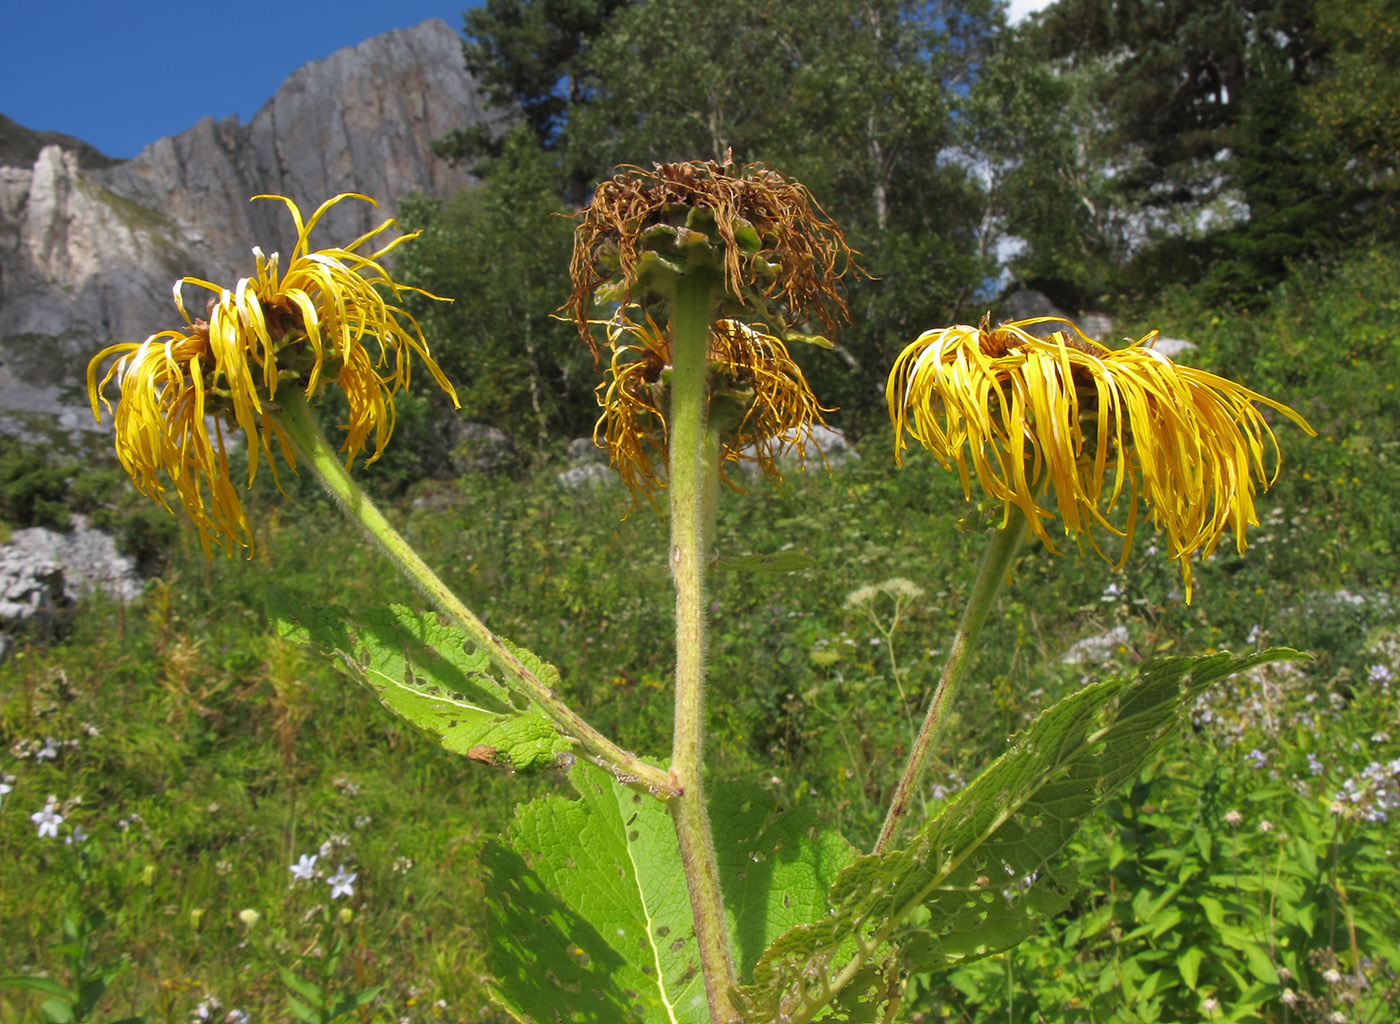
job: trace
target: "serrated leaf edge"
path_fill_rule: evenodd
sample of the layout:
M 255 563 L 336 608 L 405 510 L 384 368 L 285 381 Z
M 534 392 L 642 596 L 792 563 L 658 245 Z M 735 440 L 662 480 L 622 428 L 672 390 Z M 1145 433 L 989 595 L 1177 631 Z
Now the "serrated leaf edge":
M 866 916 L 860 918 L 838 945 L 853 941 L 857 952 L 836 975 L 822 982 L 822 998 L 815 1000 L 803 995 L 801 1008 L 787 1018 L 790 1024 L 804 1024 L 832 1003 L 917 907 L 1043 787 L 1045 779 L 1061 770 L 1082 752 L 1098 743 L 1107 732 L 1124 720 L 1116 713 L 1110 722 L 1088 734 L 1072 748 L 1062 751 L 1057 763 L 1047 772 L 1043 772 L 1041 784 L 1028 789 L 1026 799 L 997 815 L 974 843 L 967 845 L 961 856 L 947 859 L 932 873 L 930 882 L 888 915 L 884 923 L 867 938 L 863 933 Z M 1083 700 L 1085 694 L 1096 689 L 1105 691 L 1105 699 L 1111 699 L 1126 690 L 1149 670 L 1170 671 L 1180 666 L 1179 686 L 1185 688 L 1198 668 L 1213 670 L 1233 660 L 1233 667 L 1213 675 L 1205 685 L 1271 661 L 1296 659 L 1305 656 L 1286 648 L 1274 648 L 1233 659 L 1228 653 L 1169 659 L 1142 665 L 1132 676 L 1101 680 L 1080 689 L 1075 695 Z M 1164 732 L 1149 745 L 1148 756 L 1165 738 Z M 984 770 L 988 771 L 1015 749 L 1014 745 Z M 907 854 L 909 847 L 883 855 L 892 858 Z M 867 858 L 859 858 L 846 869 L 851 870 Z M 769 948 L 781 941 L 781 935 Z

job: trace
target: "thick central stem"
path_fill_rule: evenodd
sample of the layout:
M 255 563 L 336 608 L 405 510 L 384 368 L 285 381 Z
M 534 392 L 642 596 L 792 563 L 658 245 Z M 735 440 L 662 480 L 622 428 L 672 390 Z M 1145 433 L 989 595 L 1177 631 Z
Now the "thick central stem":
M 738 1017 L 729 994 L 735 983 L 712 835 L 703 789 L 704 677 L 705 638 L 704 575 L 709 519 L 713 514 L 712 496 L 718 471 L 716 441 L 707 430 L 707 395 L 708 341 L 717 280 L 708 271 L 694 271 L 678 280 L 672 308 L 672 371 L 668 485 L 671 507 L 672 541 L 670 559 L 676 590 L 677 659 L 673 747 L 671 771 L 679 794 L 670 800 L 692 910 L 711 1021 L 722 1024 Z

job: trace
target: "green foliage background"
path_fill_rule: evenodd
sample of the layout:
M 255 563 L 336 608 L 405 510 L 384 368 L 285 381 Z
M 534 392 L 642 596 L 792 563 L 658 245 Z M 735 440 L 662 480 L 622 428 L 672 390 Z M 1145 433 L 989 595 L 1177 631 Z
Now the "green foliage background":
M 550 318 L 564 299 L 571 211 L 614 161 L 723 156 L 771 161 L 805 182 L 862 251 L 872 278 L 851 281 L 852 324 L 838 351 L 799 354 L 862 457 L 835 471 L 788 472 L 781 487 L 745 480 L 720 503 L 721 557 L 800 551 L 814 563 L 799 575 L 716 574 L 712 585 L 710 752 L 716 777 L 742 781 L 749 809 L 780 804 L 868 849 L 962 606 L 987 510 L 967 507 L 956 483 L 920 454 L 895 471 L 877 390 L 897 349 L 924 328 L 981 317 L 1002 285 L 1037 284 L 1068 310 L 1105 309 L 1132 338 L 1155 329 L 1199 343 L 1190 360 L 1293 404 L 1321 434 L 1282 433 L 1283 470 L 1241 557 L 1228 543 L 1198 571 L 1195 604 L 1181 604 L 1178 575 L 1143 534 L 1121 575 L 1094 559 L 1027 550 L 995 611 L 926 797 L 934 814 L 1044 705 L 1150 657 L 1283 643 L 1313 655 L 1287 672 L 1256 670 L 1217 690 L 1132 787 L 1092 819 L 1063 858 L 1087 884 L 1049 928 L 1006 955 L 913 979 L 904 990 L 903 1020 L 1384 1020 L 1399 997 L 1392 820 L 1371 820 L 1397 790 L 1400 480 L 1400 255 L 1393 234 L 1397 4 L 1366 0 L 1351 12 L 1303 0 L 1224 5 L 1066 0 L 1013 32 L 992 4 L 885 4 L 743 3 L 494 0 L 468 14 L 468 57 L 498 100 L 523 102 L 521 122 L 498 136 L 463 133 L 441 147 L 476 167 L 483 184 L 456 198 L 406 203 L 405 222 L 425 232 L 399 263 L 404 277 L 456 302 L 413 307 L 473 420 L 502 427 L 522 455 L 507 471 L 433 480 L 460 437 L 431 398 L 405 400 L 391 451 L 365 475 L 407 535 L 491 627 L 557 664 L 565 693 L 626 747 L 652 753 L 668 747 L 672 658 L 665 524 L 611 483 L 566 490 L 557 479 L 564 442 L 591 432 L 597 374 L 572 327 Z M 18 636 L 0 670 L 0 859 L 0 975 L 69 977 L 64 918 L 93 922 L 82 970 L 114 973 L 96 1018 L 189 1022 L 209 996 L 264 1021 L 294 1014 L 279 969 L 335 997 L 360 1021 L 506 1020 L 488 999 L 489 917 L 485 895 L 519 802 L 572 789 L 551 770 L 524 778 L 446 753 L 277 634 L 266 606 L 269 579 L 293 607 L 422 605 L 304 480 L 262 481 L 254 495 L 257 557 L 206 564 L 184 523 L 136 501 L 117 476 L 10 446 L 0 451 L 0 514 L 7 528 L 58 522 L 73 509 L 114 530 L 156 573 L 140 603 L 84 603 L 58 641 Z M 896 576 L 924 587 L 887 641 L 845 596 Z M 39 996 L 0 986 L 0 1020 L 37 1020 Z M 39 839 L 32 819 L 53 794 L 62 835 Z M 327 879 L 339 865 L 357 874 L 353 896 L 330 900 Z M 286 868 L 315 852 L 322 876 L 297 882 Z M 1077 641 L 1098 638 L 1088 662 L 1061 660 Z M 1162 89 L 1186 69 L 1192 87 L 1167 104 Z M 998 254 L 1013 236 L 1024 243 L 998 281 Z M 1191 68 L 1160 39 L 1191 38 Z M 77 824 L 93 838 L 65 846 Z
M 1088 825 L 1069 857 L 1088 886 L 1052 930 L 985 964 L 921 978 L 906 993 L 906 1016 L 975 1020 L 990 1012 L 1097 1020 L 1180 1019 L 1211 998 L 1243 1020 L 1280 1020 L 1288 987 L 1333 1013 L 1345 991 L 1375 1002 L 1393 993 L 1395 900 L 1388 825 L 1329 810 L 1343 783 L 1399 756 L 1396 691 L 1373 680 L 1372 664 L 1400 674 L 1400 638 L 1395 621 L 1396 407 L 1397 252 L 1379 248 L 1298 272 L 1252 312 L 1224 318 L 1185 292 L 1167 297 L 1152 321 L 1203 340 L 1202 356 L 1274 394 L 1291 394 L 1324 435 L 1281 434 L 1284 468 L 1243 559 L 1226 550 L 1200 568 L 1196 603 L 1181 605 L 1177 572 L 1142 539 L 1121 576 L 1094 558 L 1025 553 L 992 621 L 929 794 L 930 809 L 1000 751 L 1027 712 L 1079 687 L 1082 675 L 1115 672 L 1146 656 L 1280 641 L 1314 653 L 1294 674 L 1240 677 L 1128 792 Z M 449 755 L 381 710 L 375 698 L 275 636 L 264 599 L 271 578 L 294 606 L 416 604 L 417 596 L 347 536 L 334 511 L 313 494 L 284 500 L 271 492 L 258 501 L 259 556 L 207 565 L 181 522 L 163 571 L 139 606 L 84 605 L 67 641 L 19 649 L 0 668 L 0 729 L 13 788 L 0 802 L 0 849 L 8 865 L 0 902 L 6 974 L 57 969 L 58 908 L 96 906 L 108 919 L 92 940 L 97 963 L 129 963 L 102 1003 L 106 1013 L 184 1022 L 208 993 L 264 1019 L 278 1019 L 286 998 L 275 968 L 343 937 L 339 976 L 345 988 L 384 986 L 368 1020 L 500 1020 L 486 1002 L 482 844 L 508 827 L 515 803 L 562 785 L 557 775 L 515 776 Z M 788 474 L 778 490 L 758 482 L 721 502 L 725 555 L 794 548 L 816 563 L 798 576 L 719 574 L 714 581 L 711 748 L 717 777 L 746 779 L 867 847 L 910 738 L 909 717 L 934 679 L 980 544 L 955 481 L 922 457 L 894 471 L 887 436 L 873 434 L 847 469 Z M 412 490 L 394 517 L 492 627 L 558 664 L 566 692 L 633 750 L 665 750 L 670 706 L 670 587 L 664 568 L 665 524 L 614 485 L 566 492 L 546 466 L 523 479 L 478 475 Z M 895 575 L 924 586 L 893 639 L 909 704 L 900 701 L 881 639 L 845 595 Z M 65 869 L 74 848 L 37 836 L 29 818 L 52 792 L 67 809 L 63 830 L 80 823 L 103 851 L 92 877 L 81 884 Z M 335 837 L 324 873 L 345 862 L 358 874 L 354 898 L 328 902 L 326 881 L 293 884 L 286 867 Z M 1060 662 L 1073 642 L 1123 628 L 1089 664 Z M 1326 971 L 1353 976 L 1352 933 L 1370 988 L 1327 982 Z M 25 1019 L 28 995 L 0 989 L 0 1017 Z M 55 759 L 35 758 L 48 736 L 59 745 Z M 251 929 L 236 916 L 245 908 L 262 915 Z
M 841 360 L 799 357 L 819 393 L 862 427 L 879 421 L 882 377 L 903 345 L 933 324 L 975 321 L 1020 285 L 1038 288 L 1069 314 L 1091 310 L 1129 317 L 1174 285 L 1191 285 L 1218 310 L 1247 308 L 1283 280 L 1293 265 L 1395 234 L 1396 65 L 1400 12 L 1393 0 L 1341 7 L 1316 0 L 1242 2 L 1062 0 L 1012 29 L 989 0 L 905 4 L 887 0 L 794 0 L 777 9 L 747 0 L 637 0 L 494 0 L 465 16 L 467 62 L 502 109 L 521 111 L 515 128 L 500 135 L 467 128 L 441 141 L 442 153 L 470 163 L 487 183 L 475 199 L 414 212 L 432 242 L 411 259 L 462 310 L 434 317 L 439 346 L 481 385 L 467 402 L 468 418 L 493 421 L 536 448 L 541 414 L 501 408 L 528 383 L 548 381 L 564 401 L 546 414 L 581 435 L 587 425 L 592 375 L 569 372 L 575 350 L 564 333 L 537 330 L 560 303 L 542 282 L 567 261 L 568 233 L 545 212 L 572 213 L 616 164 L 700 158 L 769 162 L 806 184 L 861 252 L 867 273 L 849 280 L 852 323 L 839 339 Z M 514 337 L 513 351 L 490 340 Z

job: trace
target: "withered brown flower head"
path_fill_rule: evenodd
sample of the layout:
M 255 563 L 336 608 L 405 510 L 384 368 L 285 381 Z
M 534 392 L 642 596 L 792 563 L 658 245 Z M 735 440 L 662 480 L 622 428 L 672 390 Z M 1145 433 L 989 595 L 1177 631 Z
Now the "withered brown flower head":
M 698 161 L 655 165 L 653 170 L 624 165 L 614 177 L 600 184 L 576 229 L 571 269 L 572 286 L 568 309 L 594 354 L 597 348 L 589 330 L 589 312 L 600 285 L 615 285 L 606 298 L 623 304 L 645 300 L 644 265 L 648 258 L 663 268 L 678 272 L 689 269 L 687 262 L 711 253 L 719 261 L 727 300 L 720 312 L 766 322 L 781 334 L 805 321 L 814 321 L 828 335 L 848 314 L 838 280 L 849 270 L 860 270 L 839 226 L 832 222 L 805 187 L 766 165 L 752 164 L 737 170 L 728 153 L 724 162 Z

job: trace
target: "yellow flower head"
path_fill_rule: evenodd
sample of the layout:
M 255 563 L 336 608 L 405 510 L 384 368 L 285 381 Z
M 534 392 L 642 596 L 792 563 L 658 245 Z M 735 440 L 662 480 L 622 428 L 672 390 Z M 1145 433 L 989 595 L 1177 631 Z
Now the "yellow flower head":
M 456 405 L 456 394 L 433 360 L 416 322 L 399 304 L 405 291 L 436 297 L 393 281 L 379 260 L 415 234 L 400 236 L 364 255 L 355 251 L 395 224 L 392 218 L 344 247 L 311 251 L 307 236 L 327 210 L 348 197 L 375 202 L 362 194 L 342 194 L 323 203 L 305 223 L 296 204 L 282 196 L 255 196 L 283 201 L 294 219 L 298 238 L 283 272 L 277 252 L 268 257 L 254 247 L 255 273 L 230 289 L 190 276 L 174 284 L 174 300 L 186 326 L 153 334 L 143 342 L 117 344 L 100 351 L 89 363 L 86 380 L 94 417 L 100 420 L 98 400 L 113 412 L 103 390 L 115 379 L 121 392 L 114 414 L 117 456 L 139 490 L 169 509 L 165 478 L 196 523 L 207 556 L 211 543 L 251 547 L 251 530 L 230 477 L 225 441 L 225 427 L 243 431 L 249 454 L 249 485 L 255 478 L 260 450 L 271 462 L 274 437 L 287 464 L 295 470 L 293 452 L 275 416 L 278 386 L 296 386 L 309 401 L 318 398 L 330 378 L 343 390 L 349 409 L 342 449 L 350 466 L 373 434 L 376 460 L 393 432 L 395 418 L 393 395 L 410 383 L 410 354 L 415 354 Z M 210 291 L 205 319 L 190 320 L 181 289 L 187 284 Z M 111 355 L 120 355 L 98 383 L 99 366 Z M 205 416 L 214 418 L 212 439 Z
M 823 411 L 781 339 L 739 321 L 726 319 L 715 321 L 709 337 L 710 422 L 721 429 L 720 463 L 752 462 L 770 479 L 778 477 L 776 458 L 787 449 L 803 457 L 813 424 L 824 425 Z M 608 450 L 611 462 L 634 495 L 651 497 L 652 491 L 665 486 L 662 476 L 666 459 L 667 432 L 663 396 L 671 363 L 669 333 L 649 318 L 646 327 L 621 318 L 611 326 L 613 357 L 596 392 L 603 411 L 594 429 L 594 443 Z
M 664 291 L 667 277 L 694 271 L 699 264 L 714 261 L 726 295 L 720 313 L 779 325 L 778 333 L 812 319 L 828 334 L 848 315 L 838 281 L 848 270 L 859 269 L 839 227 L 828 218 L 804 186 L 761 164 L 737 169 L 727 154 L 724 162 L 704 161 L 659 164 L 651 171 L 629 166 L 598 186 L 575 231 L 569 309 L 585 341 L 594 348 L 588 316 L 591 305 L 600 298 L 626 306 L 634 300 L 645 302 L 647 292 Z
M 1072 323 L 1051 316 L 988 327 L 955 326 L 925 333 L 900 354 L 888 380 L 886 395 L 899 457 L 909 435 L 931 451 L 945 468 L 956 465 L 965 495 L 970 497 L 969 461 L 985 494 L 1004 505 L 1003 526 L 1013 504 L 1023 512 L 1035 537 L 1055 552 L 1043 522 L 1058 515 L 1066 535 L 1087 536 L 1097 552 L 1092 530 L 1096 525 L 1124 538 L 1120 568 L 1130 549 L 1141 495 L 1156 528 L 1167 533 L 1169 556 L 1180 563 L 1187 603 L 1191 597 L 1190 556 L 1197 551 L 1209 556 L 1227 525 L 1234 533 L 1238 551 L 1244 552 L 1246 525 L 1258 525 L 1254 504 L 1255 486 L 1265 490 L 1277 476 L 1278 448 L 1274 433 L 1256 404 L 1277 410 L 1312 435 L 1314 430 L 1292 409 L 1223 378 L 1173 361 L 1147 347 L 1155 331 L 1124 350 L 1110 350 L 1084 336 Z M 1126 497 L 1126 525 L 1120 530 L 1105 518 Z M 1042 339 L 1026 329 L 1050 321 L 1067 326 Z M 1272 471 L 1266 469 L 1265 448 L 1272 448 Z

